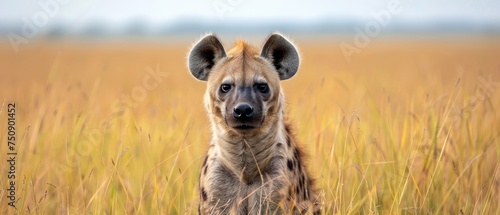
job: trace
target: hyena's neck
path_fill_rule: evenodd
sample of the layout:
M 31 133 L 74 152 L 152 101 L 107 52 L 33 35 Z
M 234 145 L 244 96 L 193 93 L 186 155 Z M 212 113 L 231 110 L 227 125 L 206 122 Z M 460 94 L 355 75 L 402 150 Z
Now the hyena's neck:
M 220 135 L 214 135 L 212 140 L 214 145 L 216 146 L 217 155 L 223 164 L 237 176 L 242 182 L 249 183 L 261 179 L 261 175 L 264 175 L 270 171 L 272 171 L 272 159 L 276 157 L 276 153 L 280 153 L 276 149 L 279 145 L 286 144 L 286 135 L 285 126 L 282 120 L 277 120 L 270 128 L 267 132 L 250 138 L 240 138 L 236 140 L 226 137 L 223 132 L 214 132 Z

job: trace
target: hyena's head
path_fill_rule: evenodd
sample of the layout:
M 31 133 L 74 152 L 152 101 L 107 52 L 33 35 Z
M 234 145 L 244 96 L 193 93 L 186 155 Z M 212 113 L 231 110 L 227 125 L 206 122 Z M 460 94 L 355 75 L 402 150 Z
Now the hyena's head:
M 223 46 L 216 36 L 208 34 L 195 44 L 189 54 L 188 64 L 191 74 L 198 79 L 207 82 L 207 88 L 205 96 L 205 105 L 215 130 L 231 137 L 248 137 L 267 132 L 274 127 L 282 118 L 283 95 L 279 81 L 289 79 L 295 75 L 299 66 L 299 55 L 294 45 L 280 34 L 274 34 L 269 37 L 260 51 L 242 41 L 238 41 L 234 47 L 226 52 Z

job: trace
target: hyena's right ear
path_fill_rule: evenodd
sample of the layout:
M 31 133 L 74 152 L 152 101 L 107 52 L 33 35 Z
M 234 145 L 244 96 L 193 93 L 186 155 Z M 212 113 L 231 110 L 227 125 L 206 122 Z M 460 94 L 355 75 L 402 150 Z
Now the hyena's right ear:
M 212 34 L 206 34 L 199 42 L 194 45 L 189 54 L 188 61 L 188 66 L 191 73 L 194 77 L 198 79 L 203 81 L 207 81 L 210 72 L 213 66 L 222 58 L 226 57 L 226 53 L 221 43 L 217 37 Z

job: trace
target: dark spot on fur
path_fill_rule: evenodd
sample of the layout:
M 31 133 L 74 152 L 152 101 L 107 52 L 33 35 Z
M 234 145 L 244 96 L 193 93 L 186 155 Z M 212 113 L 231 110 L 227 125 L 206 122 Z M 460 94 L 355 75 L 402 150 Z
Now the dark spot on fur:
M 298 194 L 299 192 L 299 187 L 297 187 L 299 186 L 295 187 L 295 194 Z
M 302 172 L 302 168 L 300 163 L 298 162 L 297 166 L 298 166 L 299 173 Z
M 286 139 L 288 147 L 291 147 L 291 136 L 290 138 L 291 134 L 291 129 L 289 125 L 285 125 L 286 137 Z
M 304 179 L 304 175 L 302 175 L 301 180 L 303 183 L 303 198 L 304 200 L 308 200 L 309 198 L 307 190 L 308 188 L 307 182 L 305 178 Z
M 299 184 L 300 190 L 302 190 L 304 183 L 303 179 L 304 179 L 302 175 L 299 180 Z
M 292 161 L 293 160 L 288 159 L 287 162 L 287 166 L 290 171 L 292 171 L 294 167 L 294 165 Z
M 205 166 L 207 162 L 208 158 L 208 156 L 206 156 L 203 162 L 202 166 Z
M 292 189 L 289 189 L 287 200 L 291 200 L 292 193 Z
M 277 147 L 281 147 L 282 145 L 282 143 L 277 143 Z
M 318 209 L 318 211 L 316 211 L 312 214 L 315 215 L 321 215 L 321 213 Z
M 288 134 L 292 133 L 291 132 L 291 129 L 289 125 L 287 124 L 285 124 L 285 129 Z
M 299 154 L 298 150 L 296 148 L 294 151 L 294 156 L 296 160 L 299 160 L 300 155 Z
M 203 201 L 206 201 L 207 199 L 207 194 L 204 188 L 202 186 L 201 191 L 201 193 Z
M 203 174 L 206 175 L 207 173 L 208 165 L 209 167 L 207 160 L 208 160 L 208 156 L 206 156 L 203 163 Z

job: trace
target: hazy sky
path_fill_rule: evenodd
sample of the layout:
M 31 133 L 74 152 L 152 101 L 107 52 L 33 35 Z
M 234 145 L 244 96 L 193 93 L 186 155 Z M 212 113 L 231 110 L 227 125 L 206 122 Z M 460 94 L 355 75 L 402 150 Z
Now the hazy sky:
M 293 22 L 327 20 L 341 21 L 351 19 L 362 20 L 371 18 L 370 12 L 387 9 L 389 0 L 368 0 L 364 1 L 358 0 L 341 1 L 337 0 L 277 0 L 273 1 L 267 0 L 211 0 L 199 1 L 189 0 L 181 1 L 149 0 L 135 1 L 113 0 L 106 1 L 102 0 L 65 0 L 67 4 L 58 4 L 59 8 L 51 20 L 68 22 L 76 25 L 91 22 L 100 22 L 119 25 L 125 24 L 132 20 L 141 20 L 152 25 L 156 24 L 173 23 L 177 20 L 188 18 L 198 18 L 202 20 L 219 22 L 242 21 L 249 21 L 254 22 L 275 20 Z M 403 21 L 424 22 L 432 22 L 438 20 L 452 21 L 457 20 L 464 20 L 474 22 L 492 22 L 500 24 L 500 0 L 394 0 L 401 4 L 402 12 L 395 18 Z M 18 23 L 23 18 L 32 19 L 39 12 L 43 10 L 40 4 L 57 0 L 0 0 L 0 24 Z

